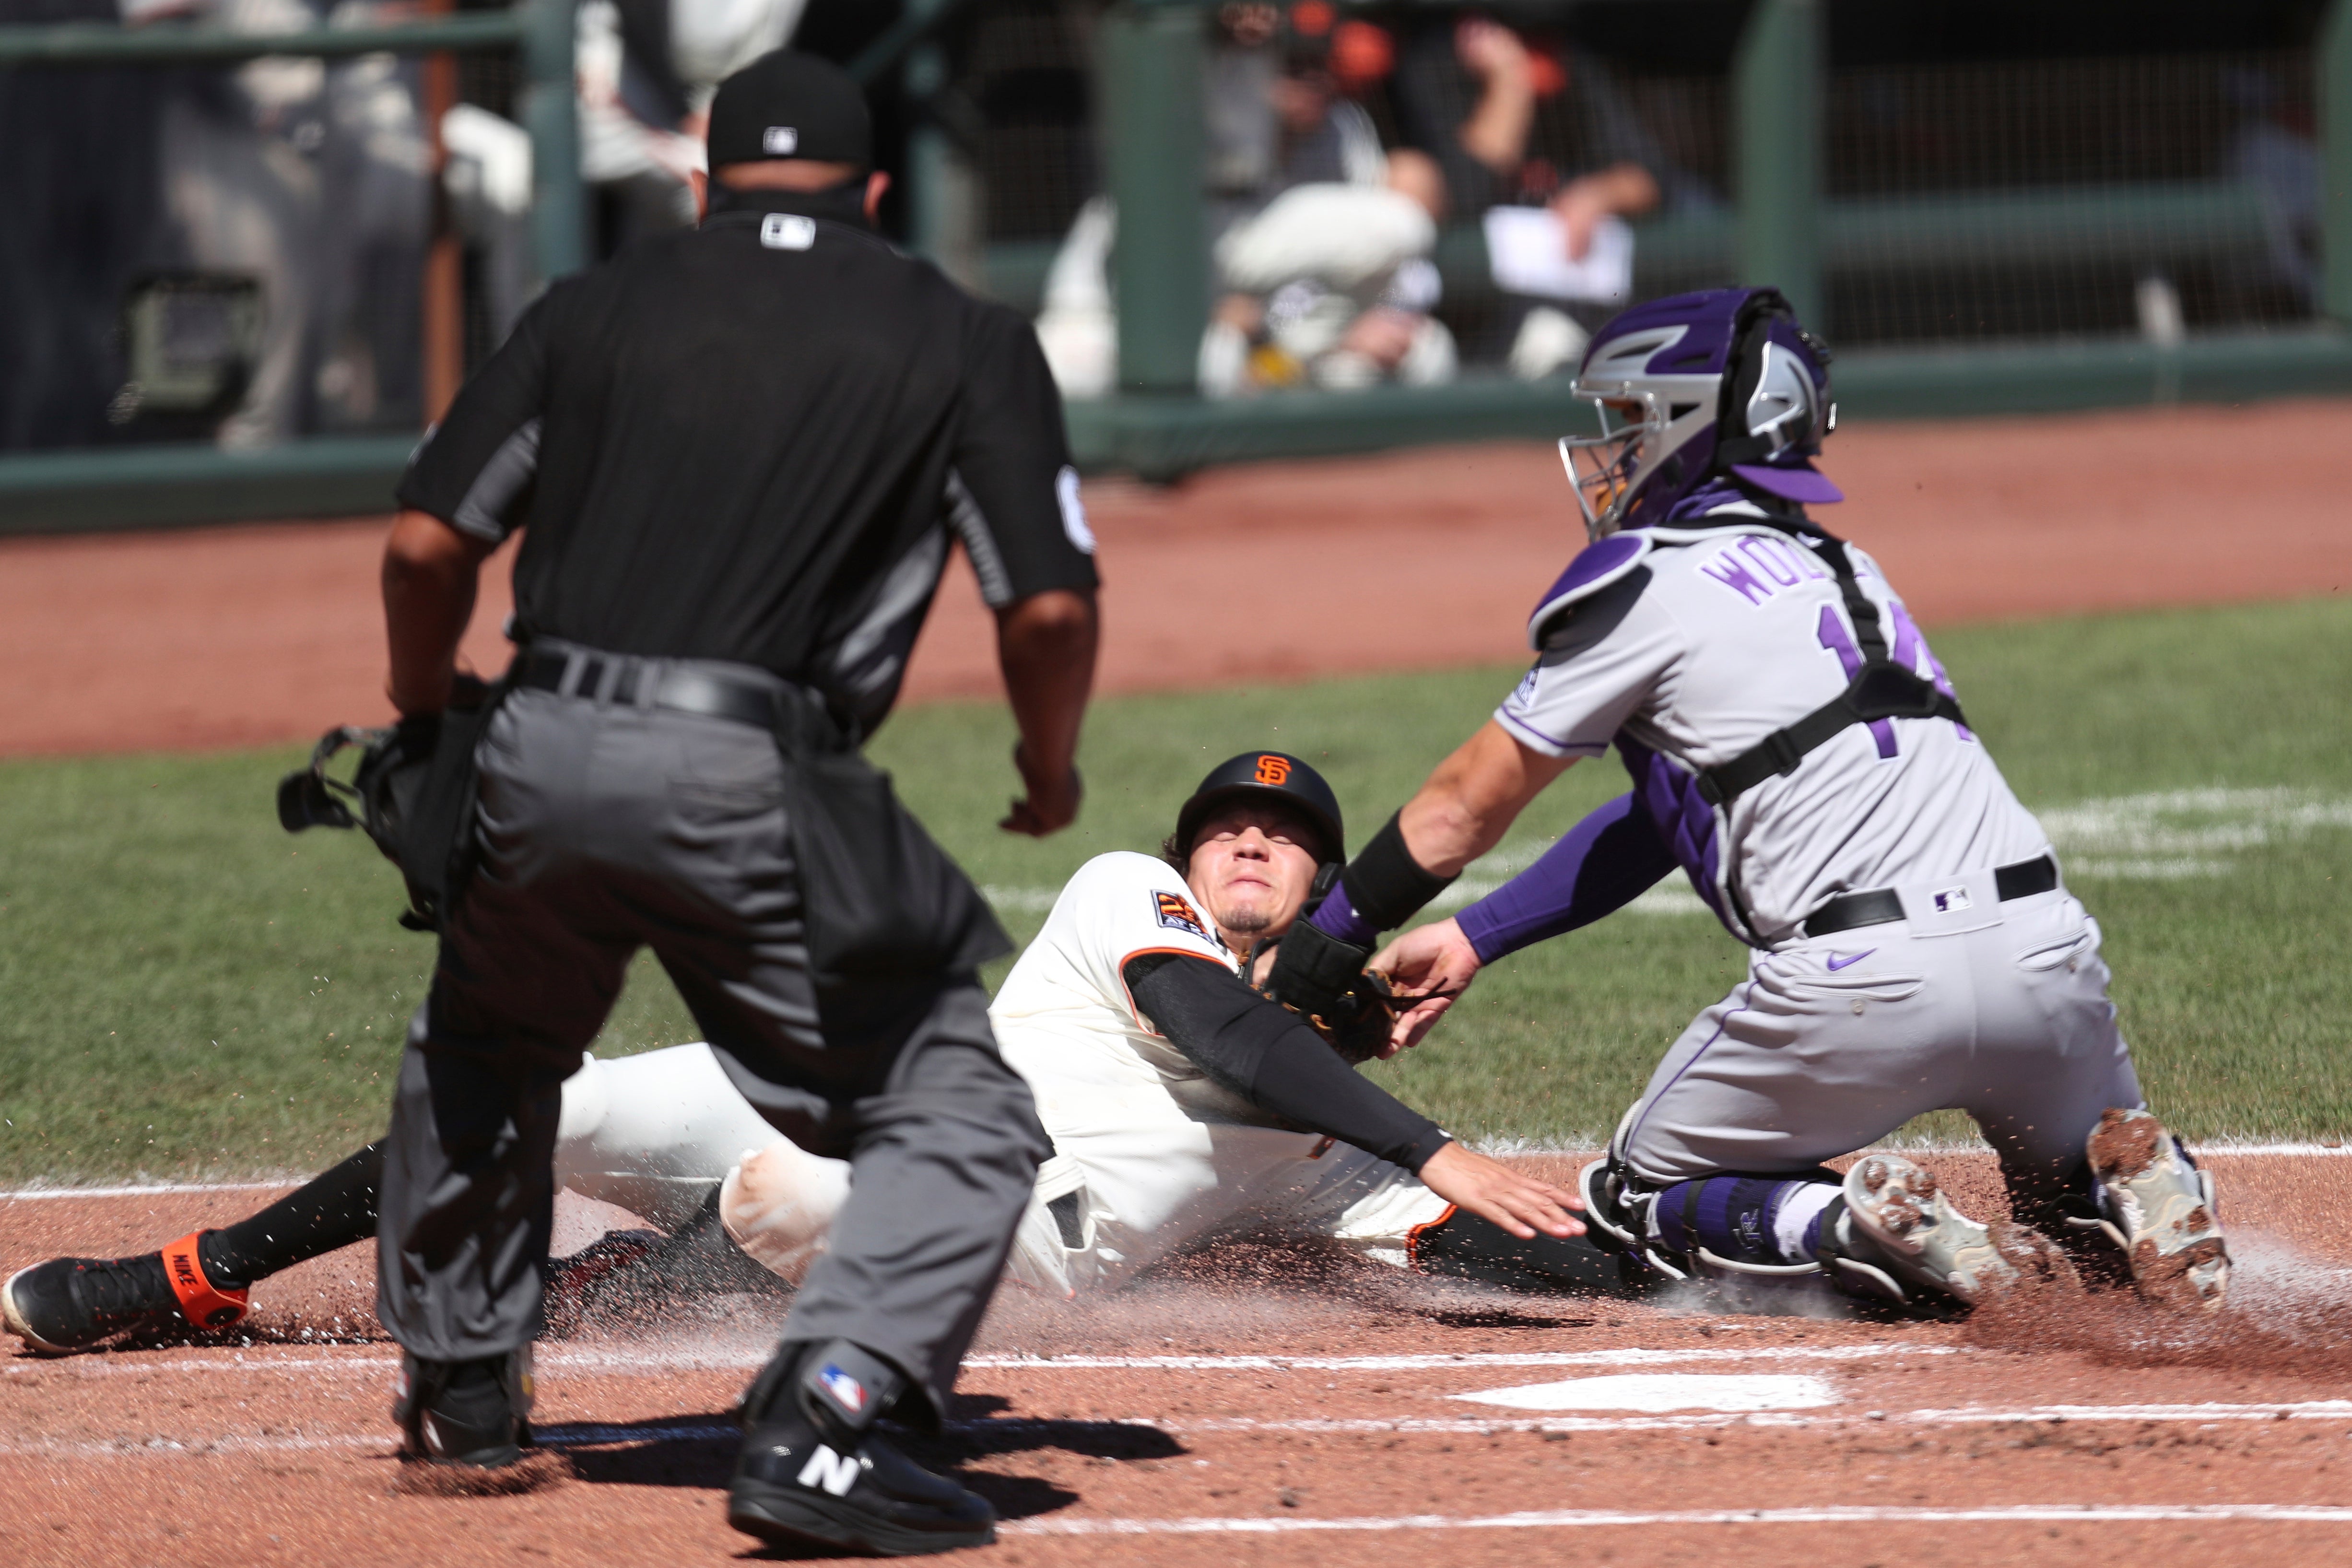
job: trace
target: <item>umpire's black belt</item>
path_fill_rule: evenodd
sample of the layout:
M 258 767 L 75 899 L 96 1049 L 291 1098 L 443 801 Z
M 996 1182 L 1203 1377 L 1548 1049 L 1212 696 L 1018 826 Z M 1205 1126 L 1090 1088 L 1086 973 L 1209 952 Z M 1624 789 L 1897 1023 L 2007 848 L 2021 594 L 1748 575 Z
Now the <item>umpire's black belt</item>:
M 1802 923 L 1801 931 L 1806 938 L 1816 938 L 1843 931 L 1895 921 L 1906 918 L 1896 891 L 1881 889 L 1846 894 L 1831 899 Z M 2007 901 L 2049 891 L 2058 887 L 2058 870 L 2053 859 L 2046 855 L 2029 860 L 1998 868 L 1993 874 L 1998 900 Z
M 794 689 L 778 679 L 730 674 L 701 665 L 578 649 L 530 648 L 520 655 L 511 679 L 518 686 L 630 707 L 646 707 L 730 720 L 770 731 L 777 726 L 782 698 Z

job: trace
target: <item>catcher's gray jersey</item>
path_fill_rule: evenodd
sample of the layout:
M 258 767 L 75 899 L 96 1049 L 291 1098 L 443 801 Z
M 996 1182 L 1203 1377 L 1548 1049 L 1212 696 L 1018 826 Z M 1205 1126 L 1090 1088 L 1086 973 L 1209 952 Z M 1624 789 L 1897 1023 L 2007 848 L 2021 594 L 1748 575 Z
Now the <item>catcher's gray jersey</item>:
M 1596 756 L 1616 742 L 1643 802 L 1699 890 L 1735 935 L 1761 947 L 1780 946 L 1822 901 L 1845 890 L 1890 887 L 2030 859 L 2049 847 L 2039 824 L 2016 800 L 1977 737 L 1946 719 L 1890 719 L 1848 729 L 1806 757 L 1793 774 L 1771 776 L 1719 811 L 1698 795 L 1695 771 L 1727 762 L 1840 694 L 1863 658 L 1833 573 L 1806 547 L 1766 523 L 1717 515 L 1705 529 L 1654 529 L 1612 536 L 1580 555 L 1531 623 L 1542 655 L 1495 716 L 1509 733 L 1544 754 Z M 1874 563 L 1849 545 L 1863 591 L 1878 608 L 1892 658 L 1949 692 L 1945 673 Z

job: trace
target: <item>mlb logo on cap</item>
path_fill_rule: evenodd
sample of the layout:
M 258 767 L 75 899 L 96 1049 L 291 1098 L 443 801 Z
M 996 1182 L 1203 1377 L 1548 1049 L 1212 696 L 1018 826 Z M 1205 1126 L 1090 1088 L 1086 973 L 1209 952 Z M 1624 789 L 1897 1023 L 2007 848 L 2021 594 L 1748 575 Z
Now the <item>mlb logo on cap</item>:
M 772 249 L 804 250 L 811 248 L 816 235 L 815 221 L 802 215 L 769 214 L 763 218 L 759 238 L 762 246 Z
M 770 126 L 765 129 L 762 139 L 762 148 L 769 155 L 781 157 L 793 155 L 797 149 L 799 138 L 797 129 L 790 126 Z

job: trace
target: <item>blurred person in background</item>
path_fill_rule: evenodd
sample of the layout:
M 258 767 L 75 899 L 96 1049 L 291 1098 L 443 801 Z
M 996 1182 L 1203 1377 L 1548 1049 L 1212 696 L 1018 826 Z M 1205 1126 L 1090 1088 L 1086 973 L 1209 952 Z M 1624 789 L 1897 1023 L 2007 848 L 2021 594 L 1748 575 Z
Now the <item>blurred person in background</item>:
M 703 169 L 703 137 L 709 104 L 723 78 L 791 40 L 808 0 L 588 0 L 579 7 L 576 39 L 582 174 L 593 191 L 594 252 L 604 258 L 645 235 L 693 226 L 697 217 L 694 181 Z
M 1433 163 L 1442 175 L 1443 206 L 1458 219 L 1470 220 L 1496 206 L 1542 206 L 1555 217 L 1569 259 L 1583 261 L 1605 219 L 1635 217 L 1668 206 L 1712 206 L 1717 198 L 1697 177 L 1677 168 L 1629 106 L 1600 59 L 1556 46 L 1532 47 L 1519 33 L 1488 16 L 1475 14 L 1423 20 L 1408 32 L 1388 89 L 1402 141 Z M 1507 294 L 1503 325 L 1512 372 L 1530 380 L 1574 363 L 1588 340 L 1588 329 L 1617 306 L 1589 307 L 1589 321 L 1577 321 L 1578 305 Z
M 1440 292 L 1433 263 L 1443 174 L 1426 155 L 1386 148 L 1360 97 L 1374 89 L 1394 62 L 1388 35 L 1366 22 L 1340 22 L 1327 0 L 1291 5 L 1232 4 L 1218 11 L 1203 78 L 1204 173 L 1218 297 L 1200 350 L 1200 384 L 1204 395 L 1222 397 L 1303 384 L 1344 390 L 1391 380 L 1420 385 L 1452 379 L 1456 359 L 1450 332 L 1431 315 Z M 1097 196 L 1083 207 L 1050 271 L 1038 333 L 1066 395 L 1096 396 L 1117 382 L 1116 319 L 1107 270 L 1117 219 L 1108 197 Z
M 160 118 L 152 72 L 135 68 L 0 69 L 0 451 L 97 446 L 112 434 L 107 409 L 123 378 L 116 330 L 123 291 L 161 237 L 156 216 Z M 0 25 L 113 22 L 119 18 L 115 0 L 0 0 Z

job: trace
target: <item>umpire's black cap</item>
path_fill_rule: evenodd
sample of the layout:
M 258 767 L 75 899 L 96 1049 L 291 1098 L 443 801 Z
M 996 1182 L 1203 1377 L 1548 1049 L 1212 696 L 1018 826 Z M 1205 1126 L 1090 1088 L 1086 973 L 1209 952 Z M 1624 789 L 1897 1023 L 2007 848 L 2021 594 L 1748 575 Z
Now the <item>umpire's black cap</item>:
M 1343 817 L 1334 792 L 1318 771 L 1299 757 L 1274 751 L 1253 751 L 1233 757 L 1211 771 L 1180 810 L 1173 844 L 1178 854 L 1188 854 L 1202 823 L 1216 808 L 1242 797 L 1265 797 L 1304 816 L 1323 838 L 1321 860 L 1330 862 L 1345 860 Z
M 760 58 L 723 81 L 711 106 L 707 138 L 709 165 L 714 170 L 731 163 L 790 158 L 849 164 L 861 171 L 871 168 L 873 156 L 871 116 L 861 89 L 841 68 L 813 55 L 781 48 Z

